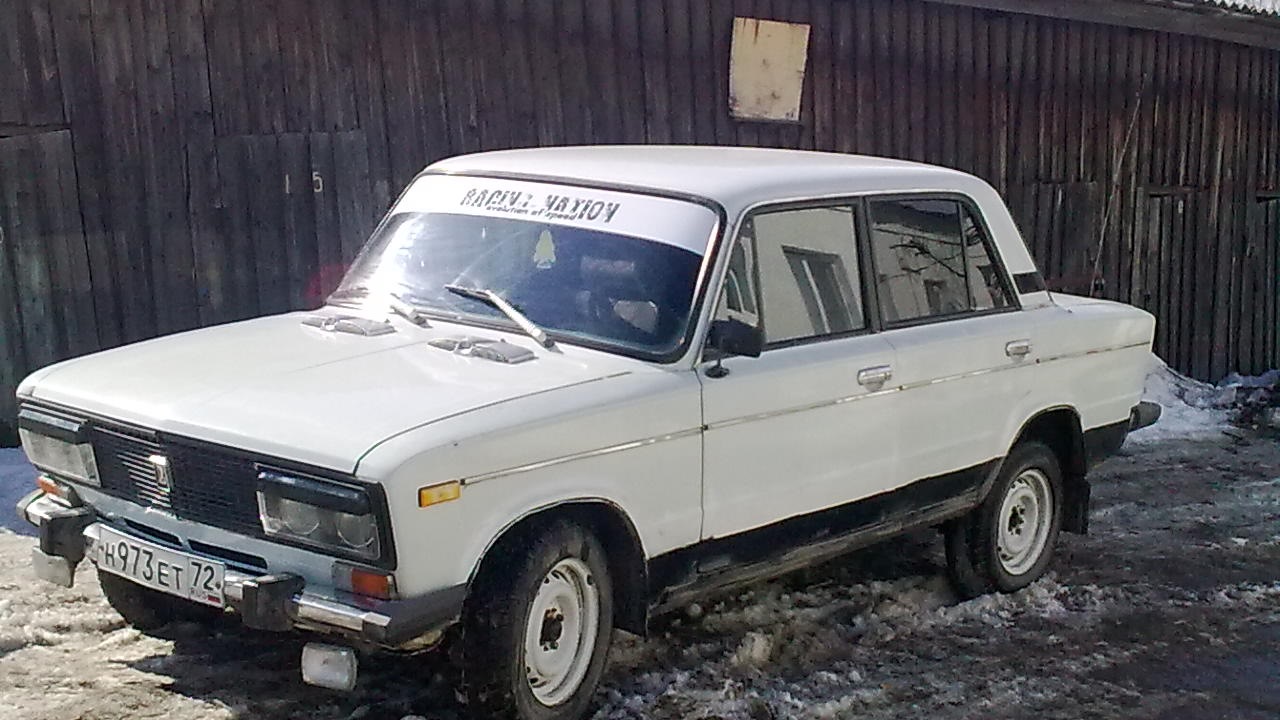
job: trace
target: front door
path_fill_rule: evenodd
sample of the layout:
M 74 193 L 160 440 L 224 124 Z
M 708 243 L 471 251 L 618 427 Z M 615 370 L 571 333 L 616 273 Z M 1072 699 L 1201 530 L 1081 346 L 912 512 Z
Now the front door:
M 745 221 L 733 247 L 715 317 L 735 319 L 762 327 L 767 346 L 759 358 L 727 357 L 719 369 L 712 360 L 700 365 L 704 404 L 703 539 L 724 538 L 772 525 L 818 536 L 830 529 L 823 526 L 841 507 L 894 486 L 897 439 L 891 394 L 894 352 L 882 336 L 869 332 L 853 205 L 845 204 L 798 207 L 757 212 Z M 786 532 L 769 536 L 801 542 L 809 540 Z

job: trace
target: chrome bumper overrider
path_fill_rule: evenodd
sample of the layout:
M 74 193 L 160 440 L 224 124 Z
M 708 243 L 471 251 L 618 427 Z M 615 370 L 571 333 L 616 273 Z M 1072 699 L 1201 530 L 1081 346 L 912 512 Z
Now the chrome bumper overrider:
M 227 567 L 224 580 L 224 594 L 228 605 L 241 615 L 246 625 L 260 629 L 281 631 L 296 628 L 330 632 L 384 646 L 428 646 L 438 640 L 444 629 L 459 618 L 465 593 L 465 586 L 449 588 L 418 598 L 392 601 L 353 596 L 351 602 L 306 590 L 302 579 L 292 575 L 254 576 Z M 37 491 L 23 498 L 17 506 L 18 514 L 41 531 L 40 545 L 33 549 L 33 567 L 39 577 L 63 586 L 71 587 L 75 567 L 93 544 L 99 541 L 102 524 L 88 507 L 71 508 Z

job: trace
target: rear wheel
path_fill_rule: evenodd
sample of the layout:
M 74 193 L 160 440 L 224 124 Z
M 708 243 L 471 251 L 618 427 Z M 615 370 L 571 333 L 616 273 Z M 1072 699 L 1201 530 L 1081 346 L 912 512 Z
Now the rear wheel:
M 1010 592 L 1026 587 L 1044 574 L 1052 558 L 1055 543 L 1061 526 L 1063 493 L 1061 471 L 1056 455 L 1043 443 L 1032 441 L 1018 444 L 1005 460 L 993 487 L 983 504 L 966 516 L 950 523 L 946 529 L 946 545 L 950 580 L 963 597 L 973 597 L 993 591 Z
M 604 551 L 597 539 L 582 527 L 566 522 L 557 522 L 518 543 L 509 543 L 501 555 L 485 562 L 478 577 L 466 613 L 461 652 L 464 686 L 471 714 L 478 718 L 518 718 L 522 720 L 575 720 L 585 714 L 603 672 L 612 631 L 612 590 Z
M 129 625 L 144 632 L 151 632 L 177 621 L 204 623 L 211 622 L 223 614 L 222 609 L 202 605 L 144 587 L 119 576 L 99 569 L 98 574 L 99 583 L 109 603 Z

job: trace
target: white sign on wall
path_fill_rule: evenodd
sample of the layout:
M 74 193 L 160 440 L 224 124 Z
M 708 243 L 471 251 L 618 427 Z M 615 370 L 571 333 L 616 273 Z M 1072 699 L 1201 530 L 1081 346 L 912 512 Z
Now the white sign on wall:
M 798 24 L 739 17 L 734 20 L 729 73 L 730 85 L 729 105 L 732 116 L 739 119 L 790 122 L 799 122 L 810 25 Z

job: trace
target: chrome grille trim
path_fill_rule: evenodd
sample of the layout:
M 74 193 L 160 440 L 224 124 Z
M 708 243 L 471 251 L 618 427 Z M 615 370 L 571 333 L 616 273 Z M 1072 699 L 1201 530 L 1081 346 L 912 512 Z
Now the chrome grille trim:
M 160 444 L 134 433 L 122 432 L 110 428 L 92 426 L 90 437 L 98 463 L 102 489 L 106 492 L 142 505 L 172 510 L 171 492 L 159 482 L 156 469 L 149 460 L 151 456 L 162 452 Z

